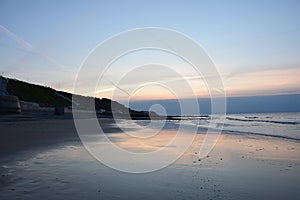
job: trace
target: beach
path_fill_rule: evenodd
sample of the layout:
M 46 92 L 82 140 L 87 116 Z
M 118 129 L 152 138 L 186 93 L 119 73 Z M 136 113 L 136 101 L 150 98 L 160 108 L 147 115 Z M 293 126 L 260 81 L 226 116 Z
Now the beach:
M 0 199 L 298 199 L 300 192 L 300 144 L 298 140 L 294 140 L 247 134 L 221 134 L 213 150 L 203 159 L 198 159 L 199 146 L 205 135 L 200 132 L 196 135 L 194 142 L 182 156 L 174 163 L 162 169 L 153 172 L 137 174 L 124 173 L 110 168 L 96 160 L 84 147 L 77 134 L 73 119 L 69 116 L 57 117 L 33 116 L 7 118 L 2 116 L 0 124 L 1 135 L 0 145 L 1 149 L 0 168 Z M 133 148 L 134 142 L 128 141 L 124 142 L 124 136 L 114 125 L 112 119 L 99 119 L 106 132 L 121 140 L 116 140 L 120 146 L 128 149 Z M 134 146 L 137 151 L 144 147 Z
M 21 1 L 1 0 L 0 11 L 0 200 L 296 200 L 300 198 L 300 0 L 272 1 L 63 1 L 39 1 L 33 0 Z

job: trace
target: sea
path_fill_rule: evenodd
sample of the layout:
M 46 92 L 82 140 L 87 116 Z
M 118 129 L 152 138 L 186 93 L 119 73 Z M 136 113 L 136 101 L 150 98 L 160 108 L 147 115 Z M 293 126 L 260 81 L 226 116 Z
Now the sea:
M 126 120 L 119 120 L 117 125 L 123 129 L 136 131 L 142 128 L 149 128 L 157 130 L 162 128 L 166 130 L 169 129 L 178 129 L 180 125 L 188 133 L 190 129 L 195 130 L 195 125 L 199 133 L 203 133 L 208 130 L 221 132 L 223 134 L 230 134 L 251 135 L 275 137 L 284 139 L 300 141 L 300 112 L 289 112 L 287 113 L 249 113 L 245 114 L 207 115 L 172 117 L 172 119 L 164 121 L 158 120 L 149 126 L 149 120 L 134 120 L 130 121 Z
M 181 124 L 196 126 L 200 129 L 204 130 L 209 128 L 221 131 L 224 133 L 245 134 L 263 135 L 287 139 L 300 140 L 300 94 L 290 94 L 288 95 L 259 96 L 245 97 L 227 97 L 226 116 L 216 115 L 210 115 L 211 111 L 210 99 L 200 98 L 198 100 L 201 115 L 199 116 L 198 111 L 193 106 L 189 107 L 187 111 L 191 116 L 181 117 Z M 146 101 L 134 101 L 130 102 L 130 108 L 137 110 L 149 110 L 153 105 L 158 104 L 162 106 L 168 115 L 182 115 L 179 102 L 176 100 L 148 100 Z M 191 99 L 183 99 L 184 103 L 188 104 Z M 153 110 L 159 114 L 163 114 L 155 110 Z M 173 122 L 167 122 L 171 124 Z
M 285 139 L 300 140 L 300 112 L 291 112 L 287 113 L 264 113 L 238 114 L 218 115 L 212 115 L 190 116 L 182 117 L 180 123 L 197 126 L 199 129 L 203 129 L 205 130 L 209 128 L 211 129 L 220 130 L 224 133 L 241 134 L 246 134 L 261 135 L 266 136 L 277 137 Z

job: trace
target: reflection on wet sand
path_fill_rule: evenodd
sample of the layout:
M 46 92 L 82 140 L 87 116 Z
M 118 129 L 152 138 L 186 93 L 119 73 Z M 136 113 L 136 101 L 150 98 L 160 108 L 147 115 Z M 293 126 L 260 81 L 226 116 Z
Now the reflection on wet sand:
M 163 169 L 151 173 L 141 174 L 132 174 L 124 173 L 111 169 L 94 159 L 79 142 L 73 141 L 38 148 L 28 149 L 12 154 L 0 157 L 0 199 L 39 199 L 43 198 L 60 199 L 179 199 L 262 199 L 266 198 L 279 199 L 296 199 L 300 194 L 300 176 L 300 149 L 299 142 L 259 136 L 222 135 L 212 152 L 206 158 L 198 159 L 199 148 L 203 140 L 204 134 L 199 133 L 187 151 L 173 164 Z M 167 129 L 149 140 L 138 139 L 120 132 L 109 134 L 116 145 L 134 153 L 143 153 L 159 149 L 174 139 L 175 134 L 174 130 Z M 114 155 L 113 159 L 120 163 L 132 161 Z M 175 146 L 167 148 L 170 155 L 175 152 Z M 26 124 L 19 124 L 19 128 Z

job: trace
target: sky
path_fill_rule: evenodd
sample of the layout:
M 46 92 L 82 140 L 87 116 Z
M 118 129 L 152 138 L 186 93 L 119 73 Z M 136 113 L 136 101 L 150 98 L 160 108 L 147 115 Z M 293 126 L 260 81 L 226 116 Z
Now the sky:
M 29 0 L 25 1 L 9 0 L 0 0 L 0 71 L 2 75 L 52 87 L 56 89 L 72 92 L 75 78 L 84 60 L 98 44 L 118 33 L 133 29 L 147 27 L 160 27 L 174 30 L 184 34 L 200 44 L 214 63 L 222 78 L 225 91 L 227 96 L 246 96 L 288 94 L 300 94 L 300 0 L 238 1 L 174 1 L 155 1 L 118 1 L 114 0 L 106 1 L 61 1 L 57 0 L 47 1 Z M 135 59 L 139 58 L 148 59 L 154 58 L 155 62 L 166 64 L 185 73 L 183 78 L 191 84 L 196 95 L 201 96 L 208 96 L 208 90 L 205 86 L 205 77 L 198 82 L 193 78 L 195 74 L 187 69 L 186 63 L 182 63 L 179 59 L 164 52 L 156 52 L 146 51 L 134 53 L 123 59 L 119 59 L 107 72 L 110 80 L 105 79 L 96 86 L 95 96 L 112 98 L 112 88 L 121 91 L 122 95 L 114 98 L 122 98 L 133 91 L 135 99 L 166 99 L 173 98 L 177 95 L 181 98 L 187 98 L 192 94 L 185 91 L 173 92 L 158 84 L 143 86 L 143 80 L 151 83 L 150 75 L 160 74 L 161 84 L 171 81 L 174 87 L 181 88 L 182 80 L 177 81 L 176 77 L 169 76 L 168 70 L 159 70 L 161 66 L 150 66 L 151 74 L 142 70 L 137 70 L 127 77 L 128 81 L 116 85 L 124 75 L 130 71 L 130 66 L 136 63 Z M 134 90 L 137 85 L 144 88 Z

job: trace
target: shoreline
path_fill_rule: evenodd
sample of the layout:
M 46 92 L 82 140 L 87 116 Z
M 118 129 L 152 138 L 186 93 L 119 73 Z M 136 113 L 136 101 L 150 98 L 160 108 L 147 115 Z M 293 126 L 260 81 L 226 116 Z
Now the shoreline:
M 25 114 L 0 115 L 0 126 L 2 134 L 0 136 L 0 153 L 4 155 L 11 152 L 18 152 L 20 147 L 22 151 L 27 149 L 25 148 L 40 147 L 53 144 L 62 143 L 66 141 L 75 141 L 81 143 L 81 142 L 74 124 L 72 113 L 58 116 L 47 113 L 27 113 Z M 300 140 L 299 139 L 283 136 L 237 131 L 228 131 L 222 131 L 221 135 L 229 135 L 247 137 L 260 137 L 294 142 L 300 144 Z M 115 133 L 123 131 L 119 128 L 114 126 L 116 122 L 111 118 L 97 118 L 104 132 L 111 133 Z M 198 134 L 203 134 L 207 129 L 199 127 Z M 166 119 L 170 121 L 179 121 L 176 119 Z M 22 134 L 19 133 L 22 128 Z M 124 121 L 128 119 L 120 119 Z M 48 140 L 44 140 L 46 136 Z
M 0 123 L 1 133 L 0 148 L 0 199 L 38 199 L 51 197 L 53 199 L 130 199 L 246 199 L 297 199 L 300 194 L 300 142 L 266 136 L 231 134 L 221 134 L 216 145 L 206 158 L 199 159 L 197 153 L 205 134 L 198 133 L 193 143 L 185 153 L 174 163 L 167 167 L 154 172 L 143 174 L 130 174 L 117 171 L 102 164 L 89 154 L 82 144 L 78 136 L 72 119 L 50 118 L 52 119 L 39 119 L 31 121 L 13 121 Z M 112 133 L 121 138 L 123 134 L 113 126 L 113 119 L 100 119 L 108 132 Z M 132 148 L 127 141 L 119 140 L 120 146 Z

